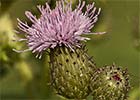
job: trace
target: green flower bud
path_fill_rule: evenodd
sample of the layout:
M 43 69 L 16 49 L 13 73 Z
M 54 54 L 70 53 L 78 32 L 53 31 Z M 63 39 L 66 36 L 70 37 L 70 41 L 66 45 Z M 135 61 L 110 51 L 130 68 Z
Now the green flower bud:
M 61 47 L 57 47 L 51 50 L 50 53 L 50 59 L 51 73 L 52 85 L 55 89 L 57 93 L 58 94 L 64 97 L 71 99 L 83 99 L 87 97 L 91 91 L 90 92 L 89 85 L 91 81 L 91 77 L 93 73 L 95 70 L 95 65 L 93 61 L 90 59 L 92 58 L 87 55 L 87 50 L 85 50 L 85 47 L 80 47 L 82 48 L 75 47 L 73 52 L 70 48 L 68 48 L 63 46 Z
M 115 65 L 114 64 L 111 66 L 106 66 L 102 68 L 97 69 L 93 75 L 93 77 L 90 87 L 92 92 L 93 98 L 93 100 L 125 100 L 127 99 L 127 95 L 130 88 L 129 77 L 128 72 L 127 74 L 127 70 L 123 70 Z

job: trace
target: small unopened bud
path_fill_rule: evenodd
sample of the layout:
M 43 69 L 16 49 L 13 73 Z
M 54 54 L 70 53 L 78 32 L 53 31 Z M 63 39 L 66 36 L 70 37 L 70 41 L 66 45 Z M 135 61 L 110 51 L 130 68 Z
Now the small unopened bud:
M 106 66 L 102 68 L 100 68 L 93 74 L 93 78 L 90 86 L 92 92 L 93 98 L 93 100 L 125 100 L 127 99 L 127 95 L 130 88 L 129 77 L 129 76 L 126 70 L 122 70 L 122 69 L 113 64 L 112 66 Z

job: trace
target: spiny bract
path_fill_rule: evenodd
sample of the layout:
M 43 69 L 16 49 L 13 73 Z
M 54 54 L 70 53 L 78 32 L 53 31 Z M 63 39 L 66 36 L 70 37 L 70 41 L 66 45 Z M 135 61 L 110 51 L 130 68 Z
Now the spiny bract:
M 88 56 L 86 51 L 83 47 L 79 48 L 76 47 L 74 50 L 76 51 L 74 52 L 70 49 L 64 46 L 64 47 L 57 47 L 51 50 L 50 55 L 50 60 L 51 72 L 51 76 L 52 84 L 55 89 L 57 93 L 58 94 L 67 98 L 72 99 L 84 99 L 88 96 L 90 92 L 89 87 L 89 85 L 91 81 L 91 77 L 95 69 L 95 66 L 93 62 L 91 57 Z
M 127 100 L 128 90 L 129 92 L 130 87 L 129 76 L 126 70 L 123 70 L 119 67 L 114 64 L 111 66 L 107 66 L 97 69 L 93 75 L 93 77 L 90 87 L 92 92 L 93 98 L 93 100 Z

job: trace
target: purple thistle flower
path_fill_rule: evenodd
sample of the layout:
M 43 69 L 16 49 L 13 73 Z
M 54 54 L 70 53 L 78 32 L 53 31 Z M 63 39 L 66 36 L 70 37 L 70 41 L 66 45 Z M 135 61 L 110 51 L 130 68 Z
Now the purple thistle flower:
M 56 5 L 55 9 L 51 10 L 49 4 L 48 6 L 47 2 L 45 6 L 37 6 L 41 14 L 40 18 L 36 18 L 31 12 L 27 11 L 26 10 L 25 14 L 32 23 L 31 27 L 30 25 L 29 27 L 28 24 L 26 22 L 24 23 L 18 19 L 18 28 L 25 33 L 26 33 L 26 39 L 20 39 L 22 40 L 26 40 L 28 45 L 29 49 L 25 51 L 31 50 L 33 53 L 37 53 L 40 54 L 45 50 L 49 48 L 53 48 L 57 46 L 61 46 L 64 45 L 67 47 L 68 47 L 73 50 L 73 47 L 76 46 L 80 47 L 80 41 L 84 41 L 89 40 L 89 38 L 80 36 L 83 34 L 104 34 L 105 32 L 94 33 L 90 33 L 91 28 L 95 27 L 94 26 L 94 25 L 98 19 L 98 15 L 100 14 L 101 8 L 98 9 L 98 11 L 96 11 L 96 7 L 94 7 L 94 3 L 90 4 L 86 6 L 86 11 L 84 12 L 82 12 L 82 8 L 83 9 L 85 5 L 85 1 L 81 2 L 81 0 L 79 0 L 79 5 L 75 8 L 77 9 L 72 10 L 72 4 L 65 0 L 59 0 L 61 1 L 56 1 Z

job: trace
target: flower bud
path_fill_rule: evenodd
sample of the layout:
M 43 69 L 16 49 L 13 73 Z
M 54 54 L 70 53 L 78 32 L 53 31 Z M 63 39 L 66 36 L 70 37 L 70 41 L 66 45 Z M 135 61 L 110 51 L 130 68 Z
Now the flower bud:
M 128 72 L 127 74 L 127 70 L 123 70 L 115 65 L 111 65 L 113 66 L 106 66 L 102 68 L 97 69 L 93 75 L 93 77 L 90 87 L 92 91 L 93 99 L 94 100 L 125 100 L 127 99 L 127 95 L 130 88 L 129 77 Z

